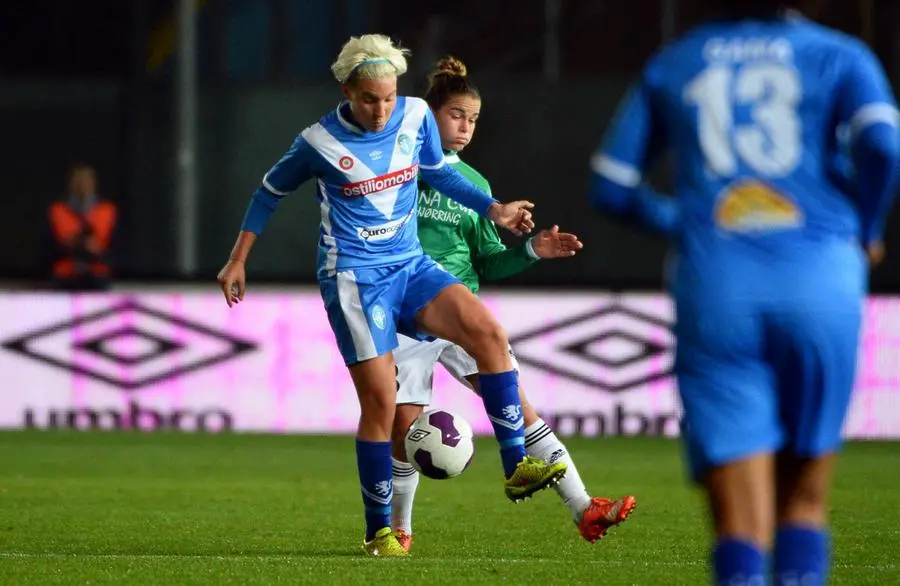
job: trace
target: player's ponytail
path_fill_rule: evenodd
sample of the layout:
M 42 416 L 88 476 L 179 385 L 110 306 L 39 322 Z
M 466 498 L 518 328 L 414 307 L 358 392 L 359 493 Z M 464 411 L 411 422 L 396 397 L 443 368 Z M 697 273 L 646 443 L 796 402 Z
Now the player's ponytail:
M 332 72 L 338 82 L 352 84 L 355 80 L 363 78 L 372 79 L 380 79 L 390 77 L 398 77 L 407 71 L 407 62 L 406 57 L 410 54 L 409 50 L 400 47 L 394 44 L 389 37 L 377 34 L 368 34 L 358 37 L 351 37 L 345 44 L 331 67 Z
M 428 85 L 424 97 L 426 101 L 433 110 L 439 110 L 452 96 L 469 95 L 480 99 L 480 93 L 468 76 L 465 64 L 460 60 L 450 55 L 441 59 L 436 63 L 435 68 L 428 76 Z

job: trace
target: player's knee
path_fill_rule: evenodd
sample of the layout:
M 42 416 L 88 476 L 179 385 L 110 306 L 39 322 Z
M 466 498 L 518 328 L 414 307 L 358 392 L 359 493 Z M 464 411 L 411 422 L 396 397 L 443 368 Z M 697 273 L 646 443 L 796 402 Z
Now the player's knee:
M 395 409 L 395 396 L 390 393 L 382 393 L 372 392 L 360 396 L 360 404 L 361 418 L 365 420 L 370 420 L 382 422 L 393 422 L 393 418 Z
M 488 357 L 506 354 L 509 346 L 508 337 L 504 329 L 492 318 L 472 318 L 466 326 L 469 348 L 464 349 L 478 361 Z
M 395 412 L 393 430 L 393 437 L 394 441 L 404 441 L 406 432 L 409 427 L 424 410 L 423 406 L 410 404 L 397 404 Z

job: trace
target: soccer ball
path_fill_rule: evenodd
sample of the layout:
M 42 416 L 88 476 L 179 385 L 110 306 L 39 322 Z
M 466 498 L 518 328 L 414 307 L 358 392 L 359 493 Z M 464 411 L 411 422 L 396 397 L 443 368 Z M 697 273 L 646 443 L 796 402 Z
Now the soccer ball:
M 474 453 L 473 432 L 469 423 L 461 417 L 445 410 L 436 409 L 423 412 L 410 426 L 405 436 L 405 448 L 408 459 L 417 470 L 429 478 L 438 479 L 446 479 L 459 476 L 467 469 L 473 458 Z

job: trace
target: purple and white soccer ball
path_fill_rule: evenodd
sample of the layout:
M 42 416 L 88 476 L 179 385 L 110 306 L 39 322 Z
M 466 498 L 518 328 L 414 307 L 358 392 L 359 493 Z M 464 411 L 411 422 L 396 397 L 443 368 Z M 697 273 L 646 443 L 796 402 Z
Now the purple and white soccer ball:
M 446 479 L 459 476 L 467 469 L 473 459 L 474 451 L 473 432 L 469 423 L 461 417 L 445 410 L 437 409 L 423 412 L 410 426 L 405 436 L 405 449 L 409 461 L 421 474 L 434 479 Z

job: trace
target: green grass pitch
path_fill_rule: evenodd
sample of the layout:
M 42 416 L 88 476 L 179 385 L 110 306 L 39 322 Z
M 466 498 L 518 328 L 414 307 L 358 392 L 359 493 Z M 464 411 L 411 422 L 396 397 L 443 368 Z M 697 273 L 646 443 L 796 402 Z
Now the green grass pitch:
M 414 557 L 407 560 L 371 559 L 361 556 L 362 520 L 352 437 L 335 437 L 49 432 L 0 432 L 0 584 L 495 584 L 508 580 L 518 584 L 707 585 L 706 556 L 709 538 L 699 495 L 684 482 L 678 442 L 659 439 L 568 439 L 568 445 L 590 489 L 600 495 L 636 494 L 639 509 L 624 525 L 593 546 L 581 541 L 564 507 L 551 490 L 522 505 L 506 502 L 499 477 L 499 458 L 492 439 L 479 440 L 472 468 L 462 478 L 446 481 L 421 480 L 416 507 Z M 900 445 L 889 443 L 856 443 L 849 445 L 841 460 L 832 516 L 836 552 L 833 585 L 899 585 Z

